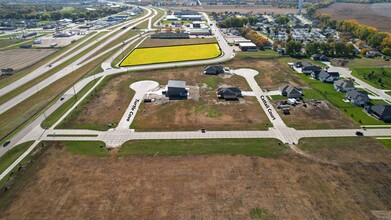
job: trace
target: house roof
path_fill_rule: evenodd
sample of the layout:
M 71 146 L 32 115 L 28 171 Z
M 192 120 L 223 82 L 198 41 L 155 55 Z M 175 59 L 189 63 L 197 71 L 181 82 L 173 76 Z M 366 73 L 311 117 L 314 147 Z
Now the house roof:
M 382 117 L 386 116 L 390 116 L 391 114 L 391 105 L 375 105 L 371 107 L 371 110 L 377 114 L 378 115 Z
M 168 83 L 168 87 L 177 88 L 186 88 L 186 81 L 174 80 L 169 80 Z
M 353 81 L 345 79 L 341 80 L 339 80 L 334 82 L 335 85 L 339 87 L 346 88 L 353 88 L 355 87 Z
M 235 87 L 220 87 L 222 88 L 218 88 L 218 92 L 229 93 L 241 94 L 241 90 L 239 88 Z
M 222 66 L 218 66 L 214 65 L 213 66 L 209 66 L 205 67 L 205 71 L 210 72 L 214 72 L 218 73 L 222 72 L 220 73 L 224 72 L 224 68 Z
M 301 94 L 301 91 L 298 89 L 290 85 L 286 85 L 284 86 L 280 86 L 279 88 L 280 92 L 283 92 L 281 93 L 285 92 L 289 95 L 290 94 Z
M 351 90 L 346 93 L 346 96 L 348 96 L 352 99 L 356 100 L 357 101 L 361 101 L 366 102 L 370 101 L 369 96 L 368 98 L 367 92 L 363 91 Z

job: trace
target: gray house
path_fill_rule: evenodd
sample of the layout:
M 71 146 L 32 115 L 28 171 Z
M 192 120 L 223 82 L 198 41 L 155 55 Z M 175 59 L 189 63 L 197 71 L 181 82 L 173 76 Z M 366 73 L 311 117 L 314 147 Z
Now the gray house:
M 381 120 L 388 122 L 391 121 L 391 105 L 373 105 L 375 106 L 370 106 L 367 110 L 367 112 L 373 115 Z
M 168 82 L 167 89 L 167 95 L 170 97 L 187 97 L 186 82 L 186 81 L 173 80 L 169 80 Z
M 334 82 L 334 81 L 339 79 L 339 73 L 337 72 L 331 72 L 321 71 L 318 76 L 317 78 L 321 81 L 324 82 Z
M 367 104 L 371 101 L 370 100 L 368 96 L 367 92 L 363 91 L 351 90 L 346 93 L 345 98 L 351 102 L 352 103 L 358 106 L 362 106 Z
M 214 66 L 207 66 L 204 71 L 204 74 L 211 75 L 217 75 L 223 73 L 224 73 L 224 68 L 222 66 L 218 66 L 212 65 Z
M 346 92 L 348 91 L 355 90 L 355 87 L 353 81 L 345 79 L 341 80 L 338 80 L 334 82 L 334 88 L 338 91 Z
M 289 98 L 301 98 L 302 94 L 302 92 L 298 89 L 292 86 L 288 85 L 284 86 L 280 86 L 279 89 L 279 90 L 282 96 L 287 96 Z
M 240 89 L 236 87 L 222 87 L 217 90 L 217 94 L 218 98 L 222 99 L 231 100 L 235 100 L 239 98 L 240 97 L 242 97 L 242 93 Z

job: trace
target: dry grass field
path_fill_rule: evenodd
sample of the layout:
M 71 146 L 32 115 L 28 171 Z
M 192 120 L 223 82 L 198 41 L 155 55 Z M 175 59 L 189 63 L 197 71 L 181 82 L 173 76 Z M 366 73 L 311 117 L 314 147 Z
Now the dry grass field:
M 279 86 L 290 84 L 290 85 L 298 87 L 304 87 L 307 85 L 302 81 L 298 75 L 292 73 L 288 66 L 283 64 L 276 59 L 262 59 L 264 60 L 256 59 L 235 59 L 224 64 L 225 65 L 235 69 L 236 68 L 250 68 L 258 70 L 259 74 L 254 77 L 262 89 L 266 89 L 273 90 L 278 89 Z
M 0 194 L 0 219 L 104 219 L 108 218 L 121 219 L 251 219 L 255 213 L 264 213 L 265 219 L 375 219 L 372 210 L 391 210 L 391 151 L 385 148 L 376 140 L 369 138 L 334 138 L 331 140 L 307 139 L 300 142 L 300 146 L 311 154 L 337 163 L 337 166 L 310 161 L 290 152 L 273 157 L 239 156 L 218 155 L 210 156 L 123 156 L 91 157 L 71 154 L 58 144 L 51 145 L 22 176 L 15 187 Z
M 228 85 L 237 86 L 246 91 L 251 90 L 243 77 L 227 74 L 216 76 L 206 76 L 203 72 L 205 67 L 199 66 L 200 67 L 181 68 L 136 72 L 114 76 L 107 80 L 103 86 L 81 106 L 75 111 L 71 113 L 71 117 L 67 118 L 66 121 L 59 126 L 61 128 L 84 128 L 102 130 L 108 130 L 107 124 L 113 122 L 117 125 L 133 96 L 133 91 L 129 88 L 130 84 L 137 81 L 144 80 L 152 80 L 156 81 L 161 85 L 166 85 L 169 79 L 186 80 L 188 86 L 199 86 L 202 92 L 200 100 L 196 102 L 191 100 L 168 103 L 167 106 L 176 105 L 185 105 L 186 108 L 197 107 L 199 114 L 205 112 L 216 113 L 214 109 L 218 107 L 224 110 L 222 113 L 227 113 L 233 121 L 240 123 L 242 128 L 246 127 L 248 121 L 238 121 L 245 116 L 235 117 L 239 113 L 230 111 L 230 107 L 223 104 L 210 104 L 206 105 L 201 101 L 208 95 L 217 101 L 215 91 L 219 85 Z M 249 102 L 242 103 L 232 102 L 235 110 L 253 112 L 259 110 L 252 120 L 255 122 L 263 121 L 263 112 L 258 103 L 249 98 Z M 182 120 L 186 122 L 183 126 L 187 126 L 199 129 L 201 125 L 197 124 L 191 125 L 193 120 L 182 115 Z M 140 122 L 137 124 L 142 127 L 154 124 L 150 119 L 145 119 L 150 123 Z M 158 117 L 165 123 L 172 123 L 162 116 Z M 140 110 L 137 116 L 145 114 L 144 110 Z M 218 123 L 217 126 L 221 129 L 225 128 Z M 219 121 L 219 118 L 215 118 L 214 121 Z M 159 108 L 162 106 L 154 107 L 150 108 Z
M 327 7 L 320 9 L 318 13 L 325 14 L 329 14 L 333 18 L 339 20 L 347 20 L 351 19 L 356 20 L 360 23 L 367 25 L 373 26 L 381 31 L 386 31 L 391 32 L 391 12 L 390 14 L 391 7 L 391 3 L 378 5 L 379 4 L 366 4 L 344 3 L 335 3 Z
M 1 51 L 0 52 L 0 67 L 3 68 L 12 68 L 15 70 L 20 70 L 29 66 L 43 59 L 53 53 L 57 51 L 59 49 L 11 49 L 13 50 Z
M 139 48 L 150 47 L 172 46 L 182 45 L 201 44 L 212 43 L 216 43 L 216 38 L 201 38 L 181 39 L 155 39 L 147 38 L 147 39 L 143 41 L 143 42 L 139 47 Z

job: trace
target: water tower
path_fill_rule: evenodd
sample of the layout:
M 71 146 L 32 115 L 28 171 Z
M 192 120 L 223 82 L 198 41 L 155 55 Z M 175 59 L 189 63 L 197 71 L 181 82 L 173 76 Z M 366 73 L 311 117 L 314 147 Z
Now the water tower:
M 299 0 L 299 3 L 297 15 L 300 15 L 302 10 L 302 8 L 303 0 Z

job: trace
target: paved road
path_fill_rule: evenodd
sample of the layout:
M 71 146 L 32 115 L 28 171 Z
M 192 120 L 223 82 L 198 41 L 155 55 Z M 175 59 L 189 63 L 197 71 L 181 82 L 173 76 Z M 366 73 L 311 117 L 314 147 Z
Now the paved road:
M 386 100 L 391 101 L 391 96 L 385 92 L 390 90 L 384 90 L 376 88 L 375 87 L 371 85 L 352 75 L 350 70 L 347 68 L 343 67 L 339 67 L 333 66 L 328 62 L 324 62 L 325 64 L 329 66 L 329 71 L 335 71 L 340 73 L 343 77 L 347 78 L 351 77 L 350 78 L 354 79 L 355 83 L 358 84 L 359 87 L 366 89 L 377 95 L 382 99 Z
M 112 36 L 107 40 L 89 52 L 66 67 L 37 84 L 21 93 L 0 106 L 0 114 L 10 109 L 19 103 L 23 101 L 54 82 L 86 64 L 88 63 L 80 64 L 89 57 L 95 55 L 97 51 L 118 38 L 122 35 L 128 31 L 128 29 L 124 29 L 126 30 L 120 31 Z M 0 90 L 0 95 L 3 95 L 24 84 L 37 77 L 30 74 L 25 77 Z M 145 8 L 148 12 L 145 16 L 129 22 L 133 24 L 128 28 L 132 28 L 145 21 L 152 13 L 151 9 Z M 80 49 L 76 52 L 71 54 L 57 62 L 55 66 L 50 67 L 53 68 L 66 60 L 68 60 L 82 51 L 86 49 L 97 42 L 91 42 L 90 44 Z M 35 74 L 42 75 L 47 71 L 49 67 L 46 66 L 39 68 Z M 115 32 L 120 30 L 120 26 L 119 28 L 112 30 Z M 105 52 L 115 49 L 116 48 L 111 48 Z M 98 58 L 96 57 L 89 60 L 89 61 Z M 103 55 L 103 53 L 99 55 Z
M 158 87 L 160 85 L 156 81 L 145 80 L 143 81 L 136 82 L 130 85 L 130 88 L 135 91 L 135 94 L 131 102 L 130 102 L 128 107 L 120 121 L 116 129 L 128 130 L 134 119 L 141 103 L 142 102 L 145 95 L 150 91 Z

